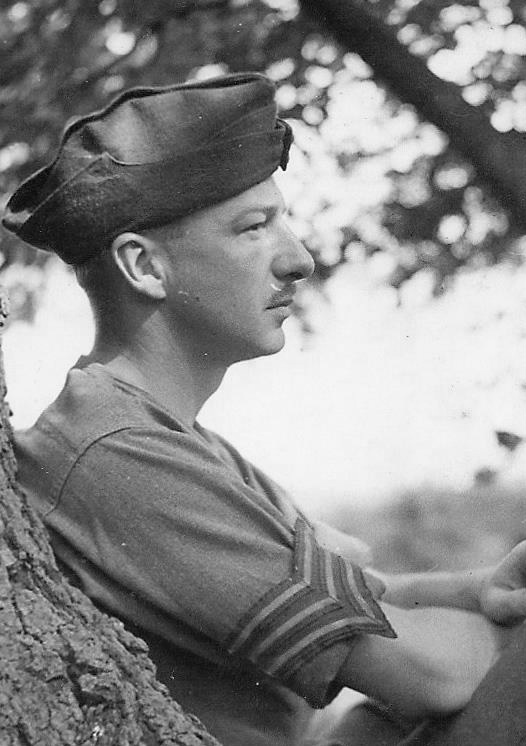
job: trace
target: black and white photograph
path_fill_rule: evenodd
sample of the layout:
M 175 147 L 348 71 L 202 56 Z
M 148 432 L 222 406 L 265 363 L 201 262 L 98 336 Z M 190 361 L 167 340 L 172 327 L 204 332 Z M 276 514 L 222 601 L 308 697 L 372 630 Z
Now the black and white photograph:
M 521 0 L 2 0 L 0 12 L 0 746 L 525 746 L 526 733 L 526 5 Z

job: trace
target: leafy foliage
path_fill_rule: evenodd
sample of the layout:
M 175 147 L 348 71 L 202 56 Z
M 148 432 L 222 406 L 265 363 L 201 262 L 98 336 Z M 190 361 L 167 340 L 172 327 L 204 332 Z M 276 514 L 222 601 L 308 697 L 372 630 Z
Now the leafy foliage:
M 398 288 L 419 272 L 432 272 L 436 293 L 463 267 L 481 266 L 504 258 L 519 261 L 523 254 L 522 226 L 489 186 L 491 173 L 477 172 L 465 155 L 403 101 L 406 81 L 397 73 L 389 77 L 388 85 L 350 49 L 336 43 L 324 24 L 324 1 L 315 15 L 303 13 L 295 0 L 135 0 L 4 0 L 0 7 L 0 98 L 3 110 L 0 138 L 0 201 L 4 203 L 21 178 L 47 163 L 57 145 L 65 121 L 100 107 L 127 86 L 169 84 L 192 76 L 247 69 L 266 71 L 278 84 L 278 98 L 283 114 L 295 120 L 300 164 L 292 189 L 292 220 L 318 262 L 314 282 L 323 283 L 342 262 L 383 252 L 391 265 L 388 281 Z M 447 0 L 349 0 L 348 7 L 376 20 L 368 29 L 388 29 L 395 44 L 410 52 L 415 65 L 423 64 L 452 83 L 476 111 L 491 120 L 495 133 L 507 146 L 504 155 L 510 169 L 526 156 L 524 111 L 526 50 L 525 12 L 519 0 L 486 0 L 452 3 Z M 5 264 L 44 266 L 46 258 L 4 233 L 0 244 Z M 27 299 L 19 307 L 30 309 Z
M 395 27 L 399 38 L 414 55 L 425 60 L 430 69 L 459 86 L 464 100 L 486 115 L 496 131 L 520 135 L 515 141 L 516 157 L 520 156 L 526 146 L 526 119 L 524 114 L 526 59 L 526 13 L 522 2 L 489 0 L 452 3 L 447 0 L 390 3 L 381 1 L 388 23 Z M 452 275 L 459 267 L 493 263 L 505 256 L 513 260 L 522 259 L 520 236 L 523 229 L 506 210 L 506 202 L 498 204 L 479 173 L 450 146 L 415 165 L 411 173 L 393 172 L 393 200 L 386 205 L 383 221 L 399 239 L 413 243 L 416 251 L 410 261 L 399 266 L 395 279 L 396 284 L 428 264 L 431 249 L 439 281 Z M 418 182 L 425 184 L 418 190 Z

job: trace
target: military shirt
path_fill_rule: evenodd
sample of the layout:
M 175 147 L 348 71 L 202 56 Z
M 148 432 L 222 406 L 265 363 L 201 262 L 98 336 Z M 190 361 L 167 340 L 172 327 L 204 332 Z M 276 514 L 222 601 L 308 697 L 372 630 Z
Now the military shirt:
M 147 641 L 160 678 L 184 707 L 197 715 L 225 746 L 291 746 L 300 742 L 314 708 L 325 707 L 339 691 L 337 676 L 360 634 L 395 636 L 360 568 L 318 538 L 315 525 L 304 516 L 284 490 L 246 460 L 226 441 L 198 424 L 189 427 L 140 388 L 114 377 L 103 365 L 80 362 L 70 371 L 63 391 L 32 428 L 15 436 L 20 481 L 50 531 L 54 550 L 62 566 L 98 607 L 116 616 Z

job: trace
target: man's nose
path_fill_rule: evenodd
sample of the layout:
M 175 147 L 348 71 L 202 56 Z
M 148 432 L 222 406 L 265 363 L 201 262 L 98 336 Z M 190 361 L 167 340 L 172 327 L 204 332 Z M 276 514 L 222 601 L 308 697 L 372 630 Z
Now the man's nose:
M 278 245 L 272 268 L 273 272 L 278 279 L 287 280 L 291 282 L 307 278 L 311 276 L 314 270 L 314 262 L 311 256 L 302 243 L 289 227 L 283 223 L 277 239 Z

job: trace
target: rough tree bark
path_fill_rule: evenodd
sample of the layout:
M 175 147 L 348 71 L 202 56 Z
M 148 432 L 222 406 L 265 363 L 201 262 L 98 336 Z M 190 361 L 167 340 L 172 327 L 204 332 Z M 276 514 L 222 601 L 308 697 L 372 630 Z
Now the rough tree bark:
M 16 467 L 10 442 L 9 413 L 5 398 L 6 388 L 0 358 L 0 651 L 2 660 L 0 674 L 0 745 L 8 746 L 220 746 L 195 717 L 186 714 L 169 696 L 165 687 L 156 681 L 154 667 L 148 658 L 146 644 L 129 634 L 120 622 L 100 613 L 81 592 L 69 585 L 56 566 L 43 525 L 28 505 L 15 480 Z M 0 327 L 6 316 L 6 301 L 0 291 Z
M 397 38 L 392 28 L 376 15 L 366 0 L 299 0 L 302 9 L 329 31 L 345 47 L 358 53 L 372 68 L 377 76 L 388 84 L 399 98 L 415 106 L 420 115 L 440 128 L 449 138 L 452 146 L 472 163 L 478 174 L 494 191 L 495 195 L 512 214 L 520 226 L 526 228 L 526 136 L 515 132 L 501 133 L 496 131 L 482 111 L 466 103 L 458 86 L 440 79 L 429 70 L 424 60 L 413 55 Z

